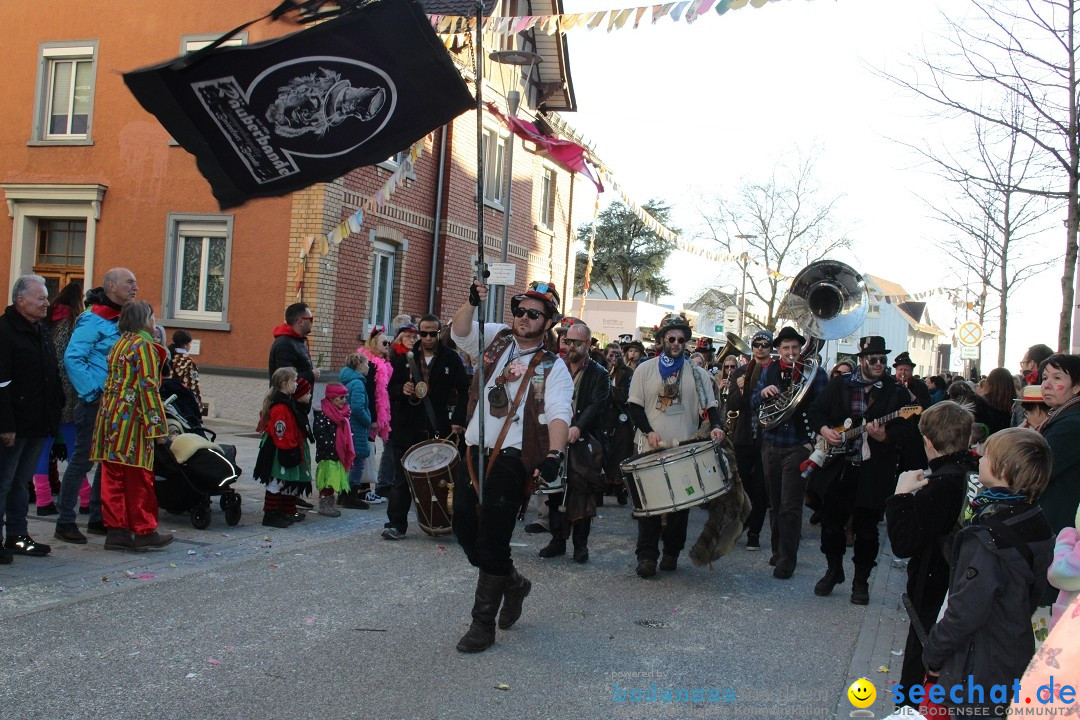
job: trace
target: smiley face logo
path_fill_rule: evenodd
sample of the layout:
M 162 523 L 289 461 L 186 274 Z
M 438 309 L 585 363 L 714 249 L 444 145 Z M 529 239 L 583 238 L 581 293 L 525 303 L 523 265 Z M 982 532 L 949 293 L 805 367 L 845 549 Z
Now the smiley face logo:
M 857 708 L 866 708 L 873 704 L 876 698 L 876 688 L 865 678 L 859 678 L 848 689 L 848 698 L 852 705 Z

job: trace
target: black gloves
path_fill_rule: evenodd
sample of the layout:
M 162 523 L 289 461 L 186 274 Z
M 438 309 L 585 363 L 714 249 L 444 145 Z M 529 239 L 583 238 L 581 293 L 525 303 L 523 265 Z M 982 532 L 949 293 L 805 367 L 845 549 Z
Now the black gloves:
M 290 468 L 295 467 L 301 464 L 303 458 L 303 454 L 299 446 L 294 448 L 286 450 L 282 449 L 278 449 L 278 460 L 280 465 L 285 468 Z
M 537 467 L 541 480 L 546 484 L 551 484 L 558 478 L 561 468 L 561 463 L 558 458 L 551 456 L 547 456 Z
M 470 285 L 469 300 L 470 305 L 477 307 L 480 305 L 480 299 L 477 287 L 475 283 Z

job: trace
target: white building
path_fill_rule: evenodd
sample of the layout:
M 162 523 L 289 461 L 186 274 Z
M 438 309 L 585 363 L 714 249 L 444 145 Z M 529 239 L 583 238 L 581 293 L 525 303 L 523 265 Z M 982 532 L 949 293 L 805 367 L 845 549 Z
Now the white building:
M 884 337 L 890 352 L 890 362 L 902 352 L 907 351 L 915 364 L 914 373 L 921 376 L 933 375 L 940 372 L 938 346 L 946 334 L 930 319 L 926 302 L 912 301 L 896 302 L 893 298 L 910 296 L 906 290 L 899 284 L 868 274 L 863 276 L 869 295 L 867 316 L 861 328 L 851 335 L 834 343 L 829 343 L 829 350 L 836 348 L 836 353 L 829 353 L 829 360 L 834 363 L 839 356 L 852 355 L 858 351 L 858 337 L 875 335 Z

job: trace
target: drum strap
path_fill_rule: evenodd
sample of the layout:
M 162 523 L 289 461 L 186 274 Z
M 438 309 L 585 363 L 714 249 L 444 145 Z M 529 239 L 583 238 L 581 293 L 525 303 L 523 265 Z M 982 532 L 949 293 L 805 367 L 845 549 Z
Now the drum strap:
M 489 458 L 485 471 L 485 478 L 491 473 L 497 456 L 524 396 L 525 392 L 539 362 L 545 353 L 536 351 L 521 381 L 514 399 L 509 408 L 502 428 Z M 482 506 L 482 499 L 480 495 L 478 480 L 472 462 L 472 453 L 467 451 L 466 464 L 472 486 L 477 493 L 478 501 Z
M 429 391 L 422 400 L 432 431 L 434 437 L 438 438 L 439 426 L 435 413 L 431 403 Z M 411 361 L 411 372 L 415 381 L 427 381 L 425 377 L 428 369 L 425 359 L 421 358 L 424 363 L 423 370 L 426 372 L 421 372 L 421 369 L 414 356 Z

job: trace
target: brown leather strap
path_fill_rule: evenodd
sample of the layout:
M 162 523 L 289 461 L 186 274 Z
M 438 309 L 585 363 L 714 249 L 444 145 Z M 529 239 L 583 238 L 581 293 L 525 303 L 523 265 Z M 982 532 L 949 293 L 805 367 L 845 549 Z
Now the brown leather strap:
M 485 476 L 490 474 L 507 433 L 510 425 L 522 400 L 529 381 L 534 373 L 535 369 L 545 352 L 542 347 L 534 355 L 523 377 L 513 401 L 509 407 L 502 429 L 492 450 L 485 471 Z M 477 494 L 478 500 L 482 505 L 482 500 L 480 496 L 479 483 L 471 459 L 471 452 L 467 452 L 466 464 L 473 487 Z M 484 418 L 478 420 L 483 423 Z

